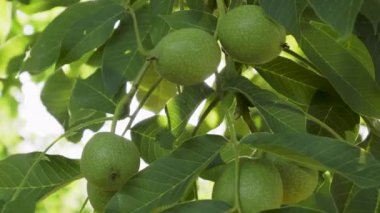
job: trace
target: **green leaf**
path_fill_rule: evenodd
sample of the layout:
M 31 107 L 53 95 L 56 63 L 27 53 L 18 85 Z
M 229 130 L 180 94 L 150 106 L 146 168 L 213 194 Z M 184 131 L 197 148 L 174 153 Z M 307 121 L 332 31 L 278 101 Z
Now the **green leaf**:
M 332 181 L 331 188 L 331 194 L 334 200 L 337 207 L 338 212 L 344 212 L 345 207 L 349 202 L 349 200 L 355 187 L 354 187 L 353 183 L 348 180 L 340 175 L 338 174 L 334 174 Z
M 368 147 L 367 148 L 372 155 L 378 160 L 380 161 L 380 136 L 377 135 L 371 131 L 370 132 L 365 141 L 365 143 L 368 143 Z
M 363 0 L 309 0 L 309 4 L 310 3 L 314 10 L 321 19 L 333 27 L 342 35 L 347 36 L 352 32 L 356 17 L 360 10 Z
M 370 129 L 370 134 L 373 134 L 377 136 L 378 137 L 380 137 L 380 120 L 378 119 L 370 118 L 366 117 L 362 117 L 365 122 L 366 127 L 367 127 L 369 131 Z M 365 139 L 369 139 L 368 137 Z
M 198 28 L 208 32 L 212 33 L 215 31 L 217 22 L 217 18 L 211 14 L 203 11 L 195 10 L 181 10 L 183 11 L 178 11 L 169 15 L 165 15 L 161 16 L 169 25 L 171 27 L 174 29 L 189 28 Z
M 109 4 L 103 6 L 102 10 L 98 13 L 92 14 L 85 17 L 78 21 L 70 27 L 69 32 L 65 36 L 63 40 L 60 54 L 60 58 L 58 64 L 65 64 L 69 63 L 78 59 L 87 52 L 92 50 L 102 45 L 106 41 L 107 41 L 113 32 L 116 21 L 120 19 L 124 14 L 125 9 L 121 6 L 117 4 Z
M 285 206 L 285 207 L 277 209 L 263 211 L 263 213 L 296 213 L 294 212 L 301 213 L 323 213 L 323 211 L 318 210 L 304 207 L 290 206 Z
M 170 129 L 165 129 L 165 130 L 157 134 L 156 137 L 160 146 L 166 149 L 170 149 L 169 150 L 174 148 L 174 142 L 176 139 L 171 133 Z
M 109 113 L 113 113 L 115 110 L 117 104 L 116 95 L 111 93 L 106 90 L 104 86 L 104 82 L 102 78 L 102 73 L 99 68 L 95 73 L 86 79 L 82 80 L 81 78 L 77 80 L 72 93 L 72 99 L 76 104 L 76 106 L 80 108 L 91 109 L 102 112 Z
M 102 59 L 105 45 L 104 43 L 103 45 L 96 49 L 91 55 L 85 63 L 87 65 L 89 65 L 93 67 L 100 67 L 102 63 Z
M 366 49 L 360 41 L 355 37 L 351 37 L 346 41 L 339 41 L 337 34 L 325 25 L 312 22 L 308 25 L 304 25 L 301 46 L 308 57 L 320 68 L 320 72 L 328 79 L 345 102 L 356 112 L 360 114 L 372 117 L 380 118 L 380 89 L 374 79 L 374 70 L 372 61 Z
M 253 84 L 247 79 L 242 77 L 238 77 L 227 81 L 224 86 L 224 90 L 226 90 L 240 93 L 246 97 L 248 101 L 254 105 L 259 111 L 262 115 L 273 132 L 305 132 L 306 130 L 305 126 L 306 122 L 305 117 L 300 109 L 295 105 L 289 102 L 284 101 L 279 98 L 273 93 L 269 91 L 261 89 Z
M 277 58 L 270 62 L 262 65 L 255 66 L 255 68 L 259 73 L 271 86 L 274 89 L 281 94 L 295 101 L 300 104 L 305 105 L 309 104 L 314 94 L 317 90 L 328 91 L 332 90 L 332 88 L 328 81 L 324 78 L 318 75 L 312 71 L 304 67 L 289 59 L 281 57 L 277 57 Z
M 69 110 L 70 117 L 69 126 L 72 127 L 88 121 L 100 118 L 105 117 L 105 113 L 104 113 L 89 109 L 84 109 L 79 106 L 78 103 L 76 103 L 74 99 L 70 101 Z M 91 128 L 89 128 L 95 130 L 96 128 L 95 129 Z
M 109 92 L 116 92 L 124 84 L 126 80 L 129 81 L 134 80 L 138 72 L 146 61 L 146 58 L 138 52 L 136 39 L 131 17 L 128 15 L 125 19 L 121 21 L 120 26 L 111 38 L 106 44 L 104 49 L 102 61 L 102 70 L 106 88 Z M 145 43 L 150 40 L 149 31 L 151 28 L 149 9 L 144 8 L 137 11 L 136 12 L 141 40 Z
M 65 7 L 79 2 L 79 0 L 62 0 L 56 1 L 36 0 L 29 0 L 29 3 L 25 5 L 22 5 L 18 8 L 22 11 L 28 14 L 31 14 L 44 11 L 49 10 L 55 7 L 61 6 Z
M 26 198 L 22 198 L 24 199 L 18 199 L 7 203 L 3 206 L 4 207 L 0 206 L 0 211 L 3 213 L 13 213 L 17 212 L 30 213 L 34 213 L 35 211 L 36 205 L 36 201 L 32 199 Z
M 72 99 L 70 101 L 69 108 L 69 112 L 70 118 L 68 126 L 65 127 L 65 131 L 78 126 L 83 123 L 88 122 L 102 118 L 106 118 L 106 114 L 102 112 L 95 111 L 95 110 L 79 108 L 81 107 Z M 77 130 L 75 134 L 67 138 L 69 140 L 72 142 L 78 142 L 81 140 L 83 133 L 85 129 L 89 129 L 95 132 L 97 131 L 103 126 L 104 122 L 100 122 Z
M 171 150 L 165 148 L 160 145 L 158 135 L 166 130 L 169 130 L 167 118 L 161 115 L 157 115 L 150 118 L 148 118 L 138 123 L 132 127 L 131 132 L 131 136 L 132 140 L 137 146 L 140 152 L 142 158 L 145 162 L 149 164 L 157 159 L 169 154 Z M 174 143 L 171 140 L 170 143 Z
M 59 56 L 62 42 L 67 33 L 70 32 L 72 26 L 79 21 L 84 19 L 95 14 L 101 14 L 105 7 L 107 9 L 107 5 L 111 5 L 116 4 L 111 1 L 90 1 L 86 2 L 81 2 L 70 7 L 63 12 L 49 24 L 39 37 L 37 41 L 32 48 L 29 56 L 24 63 L 22 69 L 28 71 L 33 74 L 37 74 L 42 72 L 48 68 L 56 62 Z
M 206 8 L 206 4 L 204 3 L 207 1 L 201 0 L 189 0 L 191 1 L 186 1 L 187 6 L 191 9 L 194 10 L 199 10 L 201 11 L 205 9 Z
M 380 22 L 380 12 L 379 14 L 380 8 L 380 1 L 376 0 L 363 0 L 363 4 L 361 9 L 361 13 L 365 15 L 367 18 L 372 24 L 372 25 L 374 32 L 377 32 L 378 30 L 378 25 Z
M 341 175 L 353 182 L 359 187 L 364 188 L 368 188 L 375 187 L 380 185 L 380 162 L 375 159 L 370 153 L 358 147 L 351 145 L 344 141 L 301 133 L 279 133 L 275 134 L 265 133 L 258 133 L 256 134 L 250 135 L 242 139 L 241 143 L 249 144 L 254 147 L 266 151 L 271 152 L 287 159 L 303 164 L 321 169 L 328 169 Z
M 359 15 L 356 22 L 355 28 L 355 32 L 363 43 L 364 43 L 368 50 L 372 58 L 372 60 L 375 66 L 375 73 L 377 82 L 379 85 L 380 79 L 380 35 L 375 33 L 373 27 L 369 21 L 364 17 L 360 15 Z
M 197 201 L 187 202 L 179 204 L 171 208 L 164 211 L 162 212 L 165 213 L 175 213 L 179 212 L 184 213 L 193 213 L 202 212 L 213 213 L 228 212 L 231 208 L 228 204 L 222 201 L 216 200 L 199 200 Z
M 15 200 L 28 200 L 36 202 L 65 185 L 81 177 L 79 169 L 79 163 L 77 160 L 73 160 L 57 155 L 48 155 L 37 152 L 32 153 L 12 155 L 0 161 L 0 201 L 7 203 L 18 189 L 19 193 Z M 21 184 L 24 179 L 24 183 L 22 186 Z
M 338 207 L 339 212 L 349 213 L 360 212 L 377 212 L 378 201 L 379 193 L 379 188 L 373 188 L 361 189 L 357 187 L 342 177 L 338 175 L 334 175 L 333 180 L 331 187 L 331 192 L 333 196 Z
M 261 0 L 260 5 L 266 12 L 270 16 L 285 27 L 297 40 L 301 37 L 300 29 L 301 15 L 308 3 L 308 0 Z
M 371 188 L 367 189 L 360 189 L 354 193 L 353 194 L 348 205 L 346 207 L 344 212 L 346 213 L 367 212 L 378 212 L 379 201 L 378 199 L 380 195 L 379 193 L 379 189 L 377 188 Z
M 156 45 L 168 32 L 170 28 L 166 22 L 159 17 L 163 15 L 171 14 L 173 9 L 174 1 L 175 0 L 167 0 L 165 1 L 151 1 L 149 5 L 150 12 L 151 16 L 152 28 L 150 31 L 150 35 L 153 45 Z
M 331 174 L 323 173 L 318 186 L 314 192 L 312 196 L 305 200 L 300 202 L 299 204 L 293 204 L 294 206 L 298 206 L 307 207 L 312 209 L 319 210 L 322 212 L 331 212 L 331 213 L 335 212 L 338 213 L 337 208 L 333 198 L 331 194 Z
M 100 1 L 112 1 L 118 4 L 123 5 L 124 5 L 125 1 L 123 0 L 97 0 Z M 136 0 L 132 0 L 130 1 L 132 5 L 131 5 L 132 7 L 134 3 L 139 2 Z M 138 1 L 141 2 L 141 1 L 142 0 Z
M 326 93 L 321 92 L 317 92 L 314 96 L 312 100 L 308 109 L 308 113 L 313 116 L 317 118 L 327 125 L 333 129 L 343 138 L 348 141 L 353 142 L 356 140 L 358 133 L 360 121 L 360 116 L 354 112 L 338 97 L 334 97 Z M 307 128 L 308 132 L 316 135 L 334 137 L 328 132 L 319 125 L 311 121 L 307 121 Z
M 185 142 L 177 149 L 168 156 L 157 160 L 129 180 L 127 184 L 120 190 L 115 195 L 108 204 L 107 212 L 151 212 L 163 206 L 171 205 L 178 201 L 199 172 L 203 170 L 218 154 L 220 150 L 227 141 L 223 137 L 215 135 L 205 135 L 203 136 L 195 137 Z
M 366 39 L 365 44 L 370 52 L 373 62 L 375 66 L 376 72 L 376 80 L 379 85 L 380 83 L 380 36 L 371 36 L 367 38 Z
M 74 87 L 75 81 L 74 79 L 71 79 L 66 76 L 63 71 L 59 70 L 51 75 L 47 80 L 42 90 L 41 94 L 41 98 L 42 102 L 47 109 L 48 112 L 55 117 L 62 126 L 67 127 L 69 122 L 69 107 L 71 94 Z
M 175 137 L 180 136 L 185 129 L 187 123 L 194 112 L 200 103 L 210 95 L 214 91 L 209 87 L 203 83 L 191 86 L 185 88 L 182 93 L 170 99 L 166 106 L 165 110 L 167 115 L 169 119 L 169 124 L 172 132 Z
M 53 115 L 66 131 L 71 128 L 81 123 L 96 119 L 105 117 L 105 113 L 98 112 L 94 110 L 84 109 L 81 103 L 76 103 L 78 97 L 73 95 L 74 86 L 78 84 L 77 80 L 67 77 L 63 71 L 59 70 L 51 75 L 47 80 L 42 90 L 41 94 L 41 98 L 42 102 L 47 109 L 50 114 Z M 99 129 L 102 124 L 100 122 L 99 124 L 84 128 L 77 131 L 77 133 L 69 137 L 68 139 L 73 142 L 77 142 L 81 139 L 84 129 L 88 128 L 95 131 L 95 130 Z M 84 81 L 83 79 L 78 81 Z

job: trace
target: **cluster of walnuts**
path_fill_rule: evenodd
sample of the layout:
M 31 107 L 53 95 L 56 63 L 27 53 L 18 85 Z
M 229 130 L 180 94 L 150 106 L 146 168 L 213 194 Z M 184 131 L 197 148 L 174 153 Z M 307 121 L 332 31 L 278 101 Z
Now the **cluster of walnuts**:
M 216 71 L 221 59 L 221 52 L 217 40 L 207 32 L 196 28 L 184 28 L 170 33 L 162 39 L 150 53 L 157 70 L 162 77 L 174 83 L 186 86 L 202 82 L 213 73 Z M 220 18 L 217 28 L 217 34 L 220 42 L 224 50 L 236 61 L 247 64 L 262 64 L 270 61 L 277 57 L 281 51 L 281 47 L 285 40 L 286 32 L 283 26 L 278 24 L 266 16 L 261 7 L 252 5 L 245 5 L 233 9 Z
M 134 143 L 123 137 L 110 132 L 98 132 L 87 142 L 83 150 L 80 162 L 80 169 L 87 181 L 87 191 L 89 200 L 95 211 L 100 213 L 104 211 L 107 204 L 110 199 L 134 174 L 138 172 L 140 163 L 140 154 L 138 149 Z
M 255 212 L 279 207 L 283 204 L 289 204 L 296 203 L 309 197 L 315 189 L 318 183 L 318 172 L 289 163 L 276 160 L 253 159 L 241 158 L 239 166 L 239 190 L 236 190 L 236 176 L 235 161 L 228 163 L 215 183 L 213 191 L 213 199 L 222 200 L 234 206 L 237 192 L 239 193 L 241 210 L 245 212 L 252 212 L 254 207 Z M 138 171 L 140 162 L 140 154 L 135 144 L 122 137 L 112 133 L 101 132 L 94 135 L 87 143 L 83 151 L 80 163 L 81 170 L 88 183 L 87 188 L 89 200 L 96 212 L 103 212 L 110 198 Z M 163 78 L 176 84 L 187 86 L 202 82 L 216 71 L 221 59 L 221 51 L 217 39 L 205 31 L 195 28 L 184 28 L 170 33 L 163 38 L 149 54 L 149 56 L 157 71 Z M 285 41 L 286 33 L 284 27 L 278 24 L 266 16 L 260 7 L 251 5 L 245 5 L 233 9 L 219 19 L 217 30 L 217 37 L 226 53 L 236 61 L 246 64 L 261 64 L 269 62 L 278 56 Z

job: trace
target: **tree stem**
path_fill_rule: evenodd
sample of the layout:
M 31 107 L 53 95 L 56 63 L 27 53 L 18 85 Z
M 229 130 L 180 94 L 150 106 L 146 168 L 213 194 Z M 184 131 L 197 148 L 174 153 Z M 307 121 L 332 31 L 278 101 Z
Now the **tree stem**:
M 305 117 L 311 121 L 318 124 L 319 125 L 326 130 L 336 138 L 340 140 L 345 140 L 344 138 L 339 135 L 336 131 L 326 124 L 317 118 L 313 116 L 308 113 L 304 112 Z
M 139 31 L 138 24 L 137 20 L 136 15 L 133 8 L 132 8 L 128 5 L 127 4 L 127 9 L 131 15 L 133 23 L 134 30 L 136 38 L 138 50 L 142 55 L 147 56 L 149 55 L 148 51 L 146 51 L 142 43 L 141 37 Z
M 198 197 L 198 192 L 197 181 L 195 181 L 193 186 L 194 194 L 194 199 L 196 200 L 200 199 Z
M 242 113 L 243 120 L 244 120 L 250 130 L 251 133 L 253 133 L 257 131 L 255 124 L 253 122 L 248 109 L 247 108 L 243 110 Z
M 208 106 L 204 112 L 200 117 L 197 124 L 194 129 L 192 133 L 192 136 L 195 136 L 198 130 L 205 119 L 214 107 L 217 105 L 220 100 L 217 96 L 216 96 Z
M 126 133 L 131 127 L 137 115 L 142 108 L 145 103 L 150 96 L 160 83 L 162 80 L 162 78 L 160 78 L 155 81 L 146 94 L 140 102 L 137 108 L 134 112 L 130 117 L 130 120 L 129 120 L 127 125 L 123 133 L 122 132 L 123 137 Z
M 248 106 L 245 98 L 240 95 L 236 95 L 237 104 L 240 114 L 242 117 L 244 121 L 248 127 L 251 133 L 256 132 L 257 130 L 255 125 L 252 120 Z
M 128 93 L 124 95 L 117 105 L 115 110 L 114 115 L 111 126 L 111 132 L 115 133 L 116 129 L 117 121 L 122 113 L 125 106 L 130 104 L 131 101 L 136 92 L 141 81 L 144 75 L 146 70 L 149 65 L 149 62 L 145 62 L 138 73 L 138 74 L 135 80 L 132 85 L 132 87 Z
M 83 203 L 80 209 L 79 213 L 82 213 L 89 200 L 88 196 Z
M 230 141 L 233 145 L 235 153 L 235 161 L 234 159 L 235 165 L 235 193 L 235 206 L 234 206 L 238 213 L 241 213 L 240 200 L 240 189 L 239 184 L 240 180 L 239 165 L 239 157 L 238 142 L 236 134 L 236 131 L 234 123 L 234 118 L 232 110 L 232 107 L 231 109 L 227 111 L 226 120 L 227 118 L 227 125 L 231 136 Z
M 294 51 L 290 49 L 288 45 L 286 43 L 282 45 L 282 50 L 288 54 L 294 57 L 299 60 L 304 64 L 312 69 L 316 71 L 318 70 L 318 68 L 308 60 Z
M 217 33 L 219 25 L 220 20 L 224 15 L 226 12 L 225 7 L 224 0 L 217 0 L 217 4 L 218 16 L 217 24 L 214 34 L 214 38 L 217 38 Z

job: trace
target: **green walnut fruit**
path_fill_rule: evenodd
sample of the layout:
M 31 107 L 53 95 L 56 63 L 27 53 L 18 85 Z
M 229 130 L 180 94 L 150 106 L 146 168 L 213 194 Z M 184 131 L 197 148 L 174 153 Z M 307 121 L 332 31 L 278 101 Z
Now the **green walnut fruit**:
M 117 191 L 105 191 L 98 187 L 88 182 L 87 183 L 87 193 L 89 201 L 93 208 L 95 213 L 104 213 L 105 211 L 106 206 L 108 202 L 112 197 L 115 193 Z
M 306 199 L 312 195 L 318 184 L 318 171 L 311 169 L 299 166 L 291 163 L 281 161 L 276 161 L 275 165 L 279 172 L 283 183 L 283 193 L 284 191 L 283 202 L 285 204 L 294 204 Z
M 239 182 L 239 187 L 240 205 L 242 212 L 258 212 L 269 209 L 279 208 L 282 203 L 283 191 L 280 174 L 275 167 L 270 161 L 259 159 L 255 160 L 247 159 L 240 159 Z M 213 199 L 221 200 L 226 202 L 233 206 L 235 202 L 235 162 L 231 162 L 215 183 L 212 194 Z
M 245 5 L 233 9 L 223 16 L 220 21 L 218 28 L 218 36 L 221 43 L 226 52 L 236 60 L 243 63 L 250 64 L 262 64 L 270 61 L 277 57 L 281 51 L 281 47 L 285 40 L 286 33 L 284 27 L 275 22 L 265 15 L 264 11 L 259 6 L 251 5 Z
M 159 74 L 164 78 L 174 83 L 186 86 L 202 82 L 213 73 L 216 71 L 221 59 L 221 52 L 217 42 L 210 34 L 202 30 L 194 28 L 183 28 L 170 33 L 163 38 L 156 46 L 151 54 L 155 62 L 156 68 Z
M 84 176 L 89 182 L 106 191 L 115 191 L 122 187 L 130 177 L 138 171 L 140 162 L 140 157 L 139 152 L 135 144 L 122 137 L 110 132 L 100 132 L 102 133 L 97 133 L 88 141 L 83 150 L 80 162 L 80 169 Z

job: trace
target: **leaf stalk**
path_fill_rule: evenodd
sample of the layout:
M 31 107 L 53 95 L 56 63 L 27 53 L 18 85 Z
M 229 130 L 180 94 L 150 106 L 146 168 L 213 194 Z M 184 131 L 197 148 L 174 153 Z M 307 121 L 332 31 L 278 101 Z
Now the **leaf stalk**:
M 163 78 L 159 77 L 161 78 L 157 79 L 149 89 L 148 91 L 140 102 L 137 108 L 134 112 L 130 117 L 130 120 L 129 120 L 127 125 L 123 133 L 122 132 L 123 137 L 126 133 L 131 127 L 135 119 L 139 112 L 142 108 L 146 102 L 147 100 L 158 86 L 162 80 Z
M 238 213 L 241 213 L 240 200 L 240 189 L 239 185 L 240 175 L 239 169 L 240 171 L 239 156 L 238 143 L 236 131 L 234 123 L 234 118 L 232 108 L 227 112 L 226 118 L 227 120 L 227 125 L 231 135 L 230 141 L 233 145 L 234 150 L 235 154 L 235 161 L 234 159 L 235 165 L 235 204 L 234 208 L 236 209 Z
M 130 14 L 132 18 L 134 30 L 136 38 L 138 51 L 143 55 L 146 56 L 150 55 L 149 54 L 149 52 L 145 50 L 144 46 L 143 46 L 139 30 L 138 25 L 138 23 L 136 15 L 133 8 L 128 5 L 126 7 Z
M 111 128 L 111 132 L 115 133 L 116 129 L 117 121 L 120 117 L 123 110 L 126 105 L 129 105 L 133 97 L 137 91 L 139 85 L 146 71 L 148 66 L 149 66 L 150 62 L 146 61 L 144 64 L 141 68 L 135 80 L 132 85 L 132 87 L 129 92 L 124 95 L 117 105 L 115 110 L 113 119 L 112 120 Z

